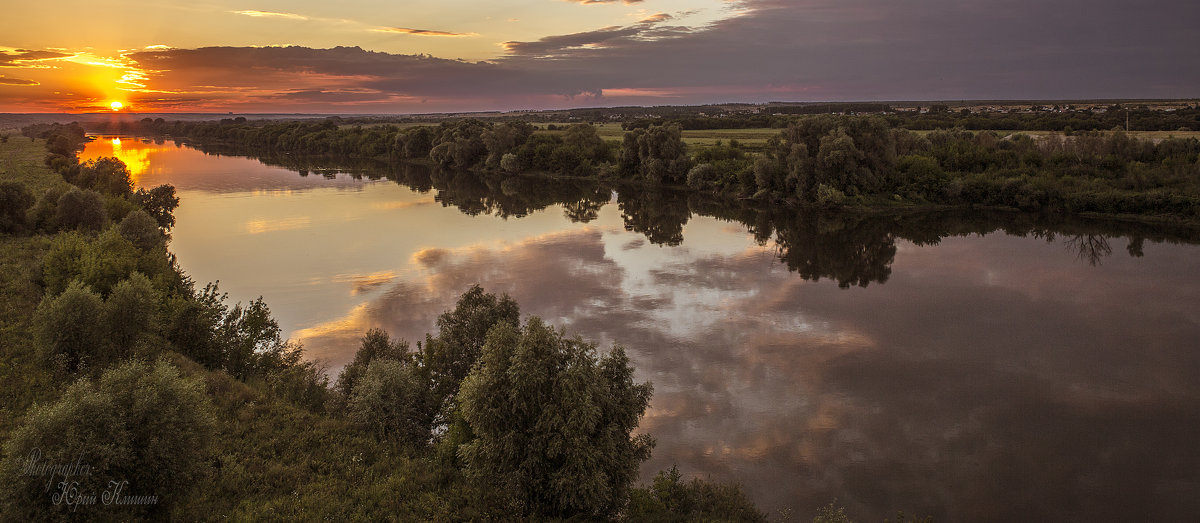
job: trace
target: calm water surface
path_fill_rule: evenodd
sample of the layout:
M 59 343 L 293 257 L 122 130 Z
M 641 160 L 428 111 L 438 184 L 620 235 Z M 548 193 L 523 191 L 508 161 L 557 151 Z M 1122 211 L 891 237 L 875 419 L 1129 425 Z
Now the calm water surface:
M 433 329 L 434 319 L 473 283 L 514 296 L 525 315 L 536 315 L 601 344 L 626 346 L 642 380 L 654 382 L 654 399 L 640 427 L 659 441 L 642 479 L 674 464 L 686 475 L 741 482 L 756 502 L 772 513 L 809 521 L 815 508 L 835 500 L 855 517 L 874 522 L 901 510 L 947 521 L 1197 520 L 1200 506 L 1200 248 L 1184 234 L 1141 227 L 1042 219 L 1021 215 L 860 218 L 775 215 L 728 209 L 679 194 L 622 191 L 581 183 L 518 180 L 490 182 L 465 174 L 431 173 L 415 168 L 351 175 L 343 172 L 291 170 L 242 157 L 210 155 L 176 144 L 105 138 L 90 143 L 83 157 L 118 156 L 131 166 L 137 185 L 175 184 L 181 200 L 171 246 L 184 270 L 198 282 L 217 280 L 235 301 L 264 296 L 285 331 L 304 344 L 309 355 L 339 367 L 350 360 L 365 329 L 379 327 L 414 342 Z

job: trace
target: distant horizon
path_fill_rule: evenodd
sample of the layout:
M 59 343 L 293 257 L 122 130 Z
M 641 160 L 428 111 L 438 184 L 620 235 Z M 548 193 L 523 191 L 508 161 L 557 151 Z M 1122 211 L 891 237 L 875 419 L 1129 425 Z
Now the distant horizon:
M 250 112 L 228 111 L 124 111 L 54 112 L 50 111 L 32 112 L 0 112 L 4 115 L 50 115 L 105 116 L 169 115 L 231 116 L 358 116 L 362 117 L 379 116 L 412 117 L 460 114 L 498 114 L 531 113 L 596 110 L 708 107 L 731 105 L 762 106 L 798 106 L 828 104 L 889 104 L 893 105 L 910 104 L 939 104 L 955 106 L 987 104 L 1004 105 L 1045 104 L 1082 104 L 1163 103 L 1200 103 L 1200 97 L 1192 98 L 1108 98 L 1086 99 L 946 99 L 906 100 L 826 100 L 804 101 L 736 102 L 721 102 L 694 104 L 629 105 L 617 106 L 579 106 L 550 109 L 474 110 L 415 113 L 407 112 Z

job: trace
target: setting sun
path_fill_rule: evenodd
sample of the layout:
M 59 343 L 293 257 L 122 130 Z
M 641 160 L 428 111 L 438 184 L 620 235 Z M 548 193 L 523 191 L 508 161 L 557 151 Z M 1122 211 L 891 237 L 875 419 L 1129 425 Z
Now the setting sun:
M 111 109 L 114 111 L 118 111 L 122 109 L 123 105 L 120 101 L 112 101 L 110 105 Z

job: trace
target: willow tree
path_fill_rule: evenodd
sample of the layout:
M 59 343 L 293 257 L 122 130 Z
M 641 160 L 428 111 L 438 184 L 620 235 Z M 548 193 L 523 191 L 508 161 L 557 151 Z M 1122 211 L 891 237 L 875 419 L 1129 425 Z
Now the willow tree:
M 600 518 L 615 514 L 626 502 L 640 463 L 649 457 L 652 442 L 648 435 L 631 436 L 650 399 L 651 385 L 633 383 L 633 370 L 622 348 L 616 347 L 607 355 L 598 357 L 594 344 L 568 337 L 533 317 L 522 328 L 509 323 L 499 323 L 489 332 L 481 360 L 463 383 L 460 395 L 460 413 L 474 435 L 459 451 L 469 475 L 499 488 L 515 511 L 537 518 Z

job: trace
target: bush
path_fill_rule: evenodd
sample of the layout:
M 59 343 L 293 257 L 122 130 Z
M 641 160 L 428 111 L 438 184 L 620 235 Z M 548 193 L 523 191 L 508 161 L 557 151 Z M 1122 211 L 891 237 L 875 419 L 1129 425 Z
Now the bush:
M 58 297 L 47 294 L 34 312 L 33 321 L 35 341 L 42 357 L 71 372 L 94 362 L 103 362 L 107 355 L 104 323 L 105 313 L 104 305 L 99 295 L 78 281 L 74 281 Z
M 58 227 L 66 229 L 78 229 L 95 232 L 103 228 L 107 220 L 103 197 L 97 192 L 90 190 L 81 190 L 76 188 L 64 193 L 57 202 L 55 220 Z
M 392 341 L 386 331 L 379 329 L 371 329 L 362 338 L 360 347 L 356 353 L 353 361 L 346 366 L 338 377 L 334 388 L 343 400 L 348 401 L 352 394 L 354 388 L 366 372 L 368 365 L 374 361 L 386 359 L 398 361 L 407 361 L 412 359 L 407 341 L 402 340 Z
M 842 204 L 845 200 L 845 195 L 842 191 L 824 184 L 819 184 L 817 188 L 815 202 L 818 206 L 825 207 L 834 207 Z
M 56 221 L 57 211 L 57 203 L 67 190 L 61 186 L 57 186 L 49 189 L 39 198 L 27 215 L 29 225 L 44 233 L 51 233 L 58 229 L 58 225 Z
M 157 334 L 160 324 L 161 295 L 153 286 L 148 278 L 140 273 L 135 272 L 128 278 L 114 286 L 105 304 L 106 316 L 105 323 L 109 333 L 109 339 L 120 354 L 128 354 L 139 337 L 145 334 Z
M 0 233 L 21 233 L 27 229 L 27 212 L 34 203 L 33 197 L 23 185 L 16 182 L 6 181 L 0 183 Z
M 426 415 L 426 402 L 427 390 L 410 364 L 393 359 L 378 359 L 369 364 L 361 380 L 353 390 L 348 407 L 350 419 L 373 432 L 381 439 L 394 439 L 410 445 L 424 444 L 430 436 L 430 424 Z
M 106 371 L 98 381 L 82 379 L 70 386 L 57 402 L 34 407 L 4 446 L 5 459 L 0 464 L 0 475 L 6 487 L 1 489 L 0 520 L 62 520 L 80 518 L 112 520 L 165 519 L 171 506 L 182 499 L 206 472 L 208 449 L 216 425 L 211 405 L 198 382 L 180 377 L 176 369 L 163 361 L 153 365 L 133 361 Z M 96 495 L 96 504 L 72 507 L 52 500 L 63 488 L 59 481 L 73 482 L 80 495 Z M 104 492 L 112 492 L 119 485 L 126 502 L 134 500 L 152 504 L 103 504 Z M 73 464 L 87 467 L 66 478 L 60 469 L 52 478 L 48 467 Z
M 632 490 L 628 513 L 629 519 L 637 521 L 717 521 L 740 522 L 766 522 L 766 516 L 756 508 L 738 484 L 718 484 L 696 478 L 687 482 L 683 482 L 676 466 L 657 474 L 650 486 Z
M 143 210 L 136 210 L 128 214 L 118 225 L 119 234 L 139 249 L 148 250 L 163 244 L 164 237 L 156 220 Z

